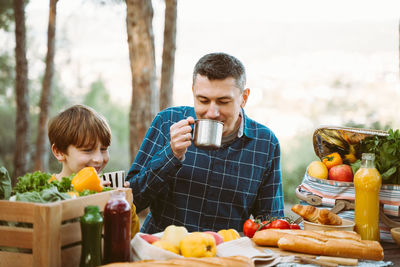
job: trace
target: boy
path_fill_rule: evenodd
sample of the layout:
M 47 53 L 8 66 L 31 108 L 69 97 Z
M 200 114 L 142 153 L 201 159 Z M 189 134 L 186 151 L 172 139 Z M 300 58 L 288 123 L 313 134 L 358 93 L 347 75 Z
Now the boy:
M 109 126 L 104 117 L 99 114 L 91 108 L 81 105 L 75 105 L 60 113 L 50 120 L 48 128 L 48 135 L 52 151 L 57 160 L 62 163 L 62 169 L 60 173 L 54 175 L 59 181 L 63 177 L 69 176 L 85 167 L 94 167 L 99 174 L 104 168 L 109 160 L 108 148 L 111 143 L 111 131 Z
M 60 173 L 53 175 L 56 179 L 61 180 L 61 178 L 75 174 L 85 167 L 94 167 L 99 174 L 102 171 L 108 162 L 109 158 L 108 148 L 111 143 L 111 131 L 109 126 L 104 117 L 91 108 L 83 105 L 75 105 L 58 114 L 49 121 L 48 130 L 48 136 L 52 151 L 57 160 L 62 163 L 62 169 Z M 139 231 L 139 220 L 136 211 L 136 207 L 132 203 L 132 219 L 131 238 Z M 108 181 L 102 185 L 109 185 Z

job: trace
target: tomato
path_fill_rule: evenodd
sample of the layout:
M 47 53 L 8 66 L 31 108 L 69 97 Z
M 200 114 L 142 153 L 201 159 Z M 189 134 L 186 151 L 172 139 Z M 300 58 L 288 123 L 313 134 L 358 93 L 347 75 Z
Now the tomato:
M 269 221 L 262 221 L 262 223 L 260 219 L 253 219 L 253 217 L 251 217 L 247 220 L 246 220 L 243 226 L 243 231 L 244 235 L 250 238 L 251 238 L 254 236 L 255 232 L 259 230 L 268 229 Z
M 262 225 L 265 225 L 259 230 L 269 229 L 270 227 L 270 222 L 268 221 L 264 221 L 263 220 Z
M 247 219 L 244 224 L 243 227 L 243 232 L 245 236 L 252 238 L 254 234 L 257 230 L 259 227 L 259 226 L 255 221 L 251 219 Z
M 268 228 L 281 229 L 290 229 L 290 225 L 286 220 L 279 219 L 272 221 L 269 225 L 271 226 Z
M 299 225 L 294 223 L 292 224 L 290 224 L 290 229 L 297 230 L 297 229 L 300 230 L 301 229 Z

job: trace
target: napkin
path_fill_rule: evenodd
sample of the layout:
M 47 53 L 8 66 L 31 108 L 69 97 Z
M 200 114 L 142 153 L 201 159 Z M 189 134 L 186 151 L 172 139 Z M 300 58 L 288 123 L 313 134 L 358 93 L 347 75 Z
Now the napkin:
M 160 248 L 152 245 L 150 244 L 142 238 L 139 235 L 143 233 L 137 233 L 131 241 L 131 261 L 150 260 L 166 260 L 176 258 L 183 258 L 183 256 L 174 253 Z
M 231 241 L 223 243 L 217 246 L 217 256 L 221 257 L 236 256 L 238 255 L 245 256 L 251 259 L 257 267 L 265 267 L 274 266 L 279 263 L 288 262 L 294 262 L 294 256 L 281 256 L 273 251 L 268 249 L 261 251 L 255 248 L 251 239 L 247 237 L 241 237 L 241 238 Z

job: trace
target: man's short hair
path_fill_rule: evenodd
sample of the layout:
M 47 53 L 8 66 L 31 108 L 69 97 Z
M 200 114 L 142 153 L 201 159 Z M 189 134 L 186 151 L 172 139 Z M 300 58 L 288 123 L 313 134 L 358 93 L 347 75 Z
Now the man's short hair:
M 55 145 L 58 150 L 63 153 L 67 153 L 67 149 L 69 145 L 73 145 L 79 148 L 86 147 L 92 148 L 96 145 L 98 141 L 104 146 L 108 147 L 111 143 L 111 131 L 106 119 L 92 108 L 82 105 L 74 105 L 61 112 L 50 120 L 48 126 L 48 137 L 51 145 Z
M 232 76 L 235 79 L 237 87 L 243 92 L 246 82 L 246 75 L 244 66 L 241 61 L 234 57 L 225 53 L 211 53 L 206 55 L 199 59 L 194 68 L 193 75 L 193 86 L 196 80 L 197 74 L 205 76 L 210 80 L 222 80 Z

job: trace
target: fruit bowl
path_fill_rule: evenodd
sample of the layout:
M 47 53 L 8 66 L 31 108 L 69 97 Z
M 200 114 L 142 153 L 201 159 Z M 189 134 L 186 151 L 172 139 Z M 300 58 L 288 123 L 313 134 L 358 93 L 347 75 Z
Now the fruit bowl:
M 303 221 L 304 229 L 305 230 L 334 230 L 349 231 L 353 231 L 354 229 L 355 223 L 352 221 L 346 219 L 342 219 L 342 224 L 340 225 L 325 225 L 317 223 L 313 223 L 305 220 Z M 400 232 L 399 230 L 399 234 L 400 236 Z
M 393 238 L 400 248 L 400 227 L 396 227 L 391 229 L 391 234 Z

